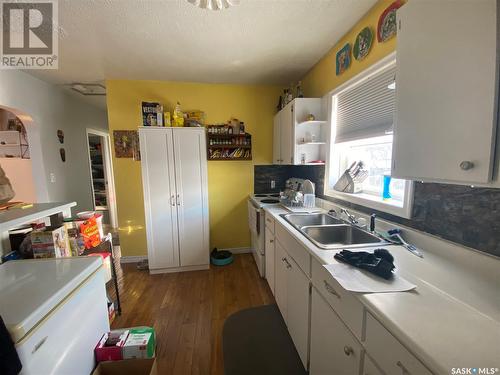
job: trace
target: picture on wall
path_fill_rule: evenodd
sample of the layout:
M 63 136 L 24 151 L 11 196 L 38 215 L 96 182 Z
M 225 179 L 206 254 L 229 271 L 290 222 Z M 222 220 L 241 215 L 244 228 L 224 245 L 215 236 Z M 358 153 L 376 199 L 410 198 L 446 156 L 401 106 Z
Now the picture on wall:
M 341 74 L 346 70 L 347 70 L 350 65 L 351 61 L 351 47 L 350 43 L 347 43 L 344 47 L 339 50 L 336 55 L 336 75 L 340 75 Z
M 64 148 L 60 148 L 59 151 L 62 162 L 65 162 L 66 160 L 66 153 Z
M 137 143 L 136 138 L 137 140 L 137 131 L 125 130 L 114 130 L 113 133 L 115 156 L 117 158 L 134 158 L 134 149 Z
M 396 0 L 384 10 L 379 19 L 378 23 L 377 32 L 377 36 L 378 42 L 385 42 L 389 40 L 395 36 L 397 32 L 397 27 L 396 12 L 405 2 L 405 0 Z
M 359 61 L 364 59 L 369 53 L 373 42 L 373 33 L 370 27 L 366 27 L 357 35 L 355 43 L 353 47 L 353 54 L 355 59 Z
M 63 144 L 64 142 L 64 131 L 59 129 L 58 131 L 57 129 L 57 136 L 60 143 Z

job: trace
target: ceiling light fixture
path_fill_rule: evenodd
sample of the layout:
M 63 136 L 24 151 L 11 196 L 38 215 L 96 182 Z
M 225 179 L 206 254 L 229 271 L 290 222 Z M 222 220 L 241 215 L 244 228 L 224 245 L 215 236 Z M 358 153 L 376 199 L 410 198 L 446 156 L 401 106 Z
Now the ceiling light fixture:
M 101 84 L 87 83 L 74 83 L 70 85 L 71 89 L 83 95 L 88 96 L 105 96 L 106 94 L 106 90 L 105 86 Z
M 228 8 L 232 6 L 239 5 L 240 1 L 241 0 L 186 0 L 190 3 L 198 7 L 203 9 L 216 10 L 220 10 Z

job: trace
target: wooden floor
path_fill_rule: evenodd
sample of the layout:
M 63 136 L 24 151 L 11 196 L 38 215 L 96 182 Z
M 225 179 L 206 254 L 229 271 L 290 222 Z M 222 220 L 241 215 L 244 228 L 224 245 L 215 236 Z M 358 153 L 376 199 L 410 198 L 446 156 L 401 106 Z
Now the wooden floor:
M 112 326 L 116 328 L 144 325 L 154 327 L 157 334 L 157 358 L 159 374 L 174 374 L 178 375 L 191 374 L 223 374 L 222 337 L 222 330 L 225 319 L 233 313 L 242 309 L 267 304 L 274 303 L 274 299 L 266 281 L 259 276 L 253 257 L 249 254 L 235 255 L 235 262 L 229 266 L 219 267 L 211 266 L 211 270 L 157 275 L 151 275 L 146 271 L 138 271 L 134 264 L 127 264 L 117 269 L 122 299 L 122 316 L 117 317 Z

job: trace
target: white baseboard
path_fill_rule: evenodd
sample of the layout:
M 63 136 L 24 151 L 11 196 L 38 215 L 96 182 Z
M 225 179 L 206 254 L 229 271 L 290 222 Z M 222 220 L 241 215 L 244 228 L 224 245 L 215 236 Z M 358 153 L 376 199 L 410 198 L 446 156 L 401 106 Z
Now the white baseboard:
M 252 251 L 253 250 L 249 247 L 241 247 L 237 248 L 231 248 L 217 249 L 220 251 L 224 251 L 222 250 L 229 251 L 233 254 L 240 254 L 251 253 Z
M 144 260 L 148 259 L 148 257 L 146 256 L 121 256 L 120 259 L 120 263 L 137 263 Z
M 120 259 L 120 263 L 124 264 L 127 263 L 137 263 L 144 260 L 146 260 L 149 258 L 146 256 L 121 256 Z M 233 254 L 242 254 L 251 253 L 252 249 L 249 247 L 240 247 L 238 248 L 229 248 L 219 249 L 220 251 L 225 250 L 229 251 Z
M 196 271 L 201 270 L 205 270 L 209 269 L 209 265 L 202 265 L 198 266 L 191 266 L 181 267 L 169 268 L 159 269 L 149 270 L 150 274 L 174 273 L 181 272 Z

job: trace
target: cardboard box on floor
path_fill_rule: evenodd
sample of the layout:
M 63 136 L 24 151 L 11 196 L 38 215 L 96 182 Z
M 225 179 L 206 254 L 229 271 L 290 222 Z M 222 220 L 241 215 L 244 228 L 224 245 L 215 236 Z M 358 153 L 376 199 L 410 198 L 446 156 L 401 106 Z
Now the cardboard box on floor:
M 146 359 L 129 359 L 116 361 L 112 361 L 100 362 L 97 367 L 91 375 L 158 375 L 156 363 L 154 358 L 148 358 Z

